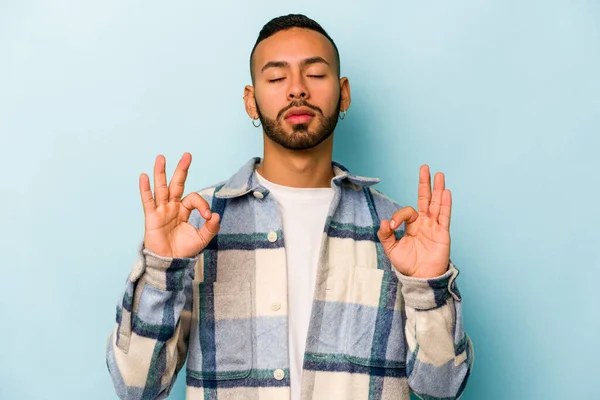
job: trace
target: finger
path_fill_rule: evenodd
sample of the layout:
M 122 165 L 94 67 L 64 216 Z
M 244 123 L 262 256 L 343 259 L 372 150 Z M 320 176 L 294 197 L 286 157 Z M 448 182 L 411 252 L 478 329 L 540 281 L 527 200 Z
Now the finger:
M 198 231 L 198 234 L 201 238 L 206 247 L 218 232 L 220 228 L 220 215 L 217 213 L 212 213 L 210 217 L 203 225 Z
M 143 206 L 144 212 L 146 214 L 154 210 L 155 209 L 155 205 L 150 186 L 149 178 L 147 174 L 141 173 L 139 180 L 139 186 L 140 194 Z
M 386 220 L 381 220 L 380 227 L 377 233 L 378 238 L 382 245 L 385 252 L 388 256 L 396 245 L 397 241 L 395 236 L 394 231 L 390 226 L 390 223 Z
M 204 246 L 207 246 L 208 244 L 218 232 L 220 228 L 220 216 L 216 213 L 211 213 L 209 206 L 205 199 L 201 197 L 198 193 L 191 193 L 182 199 L 181 203 L 187 211 L 187 215 L 184 215 L 185 219 L 189 218 L 189 214 L 192 210 L 197 209 L 205 220 L 205 222 L 202 227 L 198 230 L 198 234 L 200 237 Z
M 439 224 L 448 231 L 449 229 L 451 217 L 452 199 L 450 190 L 446 189 L 442 193 L 441 208 L 439 219 Z
M 419 175 L 418 198 L 418 210 L 419 214 L 426 215 L 429 211 L 429 207 L 431 200 L 431 186 L 430 173 L 428 165 L 423 164 L 420 168 Z
M 166 161 L 164 155 L 158 155 L 155 162 L 154 171 L 154 192 L 155 204 L 158 206 L 162 204 L 166 204 L 168 201 L 168 190 L 165 171 Z
M 437 172 L 434 177 L 434 186 L 432 198 L 430 205 L 429 211 L 429 215 L 436 221 L 438 220 L 441 206 L 442 194 L 445 188 L 445 181 L 444 174 Z
M 205 199 L 197 193 L 193 192 L 184 197 L 181 203 L 183 207 L 181 217 L 182 220 L 187 221 L 191 212 L 195 209 L 197 209 L 202 217 L 206 220 L 209 220 L 211 217 L 211 211 L 209 205 Z
M 191 163 L 191 154 L 186 152 L 182 157 L 179 162 L 174 173 L 171 181 L 169 185 L 169 201 L 179 201 L 184 193 L 185 183 L 187 176 L 189 167 Z
M 408 206 L 400 209 L 395 212 L 392 217 L 390 223 L 390 228 L 395 229 L 400 226 L 402 222 L 406 222 L 408 224 L 415 222 L 419 216 L 416 210 L 412 207 Z

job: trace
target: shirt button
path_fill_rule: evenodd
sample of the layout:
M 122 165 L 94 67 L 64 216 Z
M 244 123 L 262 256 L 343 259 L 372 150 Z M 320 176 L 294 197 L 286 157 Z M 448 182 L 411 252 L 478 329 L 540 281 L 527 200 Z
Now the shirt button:
M 272 303 L 271 308 L 273 311 L 279 311 L 281 308 L 281 303 L 277 302 L 273 302 L 275 303 Z
M 254 197 L 255 197 L 259 199 L 263 199 L 264 197 L 264 196 L 261 192 L 257 191 L 256 191 L 253 193 Z
M 277 241 L 277 233 L 274 231 L 272 231 L 268 233 L 267 237 L 270 243 L 271 241 L 272 243 Z
M 281 369 L 276 369 L 273 374 L 275 379 L 277 380 L 281 380 L 284 379 L 285 375 L 285 372 Z

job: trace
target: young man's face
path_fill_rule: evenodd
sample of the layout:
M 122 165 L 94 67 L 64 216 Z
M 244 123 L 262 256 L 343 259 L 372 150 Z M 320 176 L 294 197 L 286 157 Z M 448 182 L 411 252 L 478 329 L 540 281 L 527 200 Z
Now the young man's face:
M 246 108 L 251 117 L 259 117 L 266 135 L 273 141 L 290 150 L 301 150 L 313 148 L 332 135 L 338 120 L 338 116 L 341 106 L 345 110 L 349 104 L 349 87 L 346 77 L 340 80 L 337 72 L 338 66 L 334 48 L 327 38 L 315 31 L 304 29 L 293 28 L 285 31 L 281 31 L 259 43 L 255 51 L 253 60 L 254 78 L 254 87 L 246 87 Z

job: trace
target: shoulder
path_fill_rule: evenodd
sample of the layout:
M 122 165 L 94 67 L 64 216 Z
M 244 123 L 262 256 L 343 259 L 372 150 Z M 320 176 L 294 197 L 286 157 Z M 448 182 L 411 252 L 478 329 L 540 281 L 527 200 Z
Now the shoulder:
M 376 212 L 380 219 L 389 219 L 396 211 L 402 207 L 398 202 L 391 198 L 386 195 L 380 191 L 373 188 L 374 187 L 370 187 L 366 189 L 369 191 L 369 195 L 372 200 Z
M 225 183 L 225 181 L 220 181 L 222 182 L 219 182 L 201 189 L 196 192 L 197 193 L 207 201 L 210 203 L 213 200 L 215 192 L 222 187 Z
M 399 203 L 373 187 L 376 184 L 380 182 L 379 178 L 362 176 L 351 173 L 345 166 L 335 160 L 333 164 L 336 177 L 334 178 L 338 183 L 343 182 L 343 189 L 344 195 L 348 197 L 350 202 L 359 202 L 355 204 L 365 205 L 365 200 L 372 214 L 374 212 L 381 219 L 388 218 L 401 207 Z

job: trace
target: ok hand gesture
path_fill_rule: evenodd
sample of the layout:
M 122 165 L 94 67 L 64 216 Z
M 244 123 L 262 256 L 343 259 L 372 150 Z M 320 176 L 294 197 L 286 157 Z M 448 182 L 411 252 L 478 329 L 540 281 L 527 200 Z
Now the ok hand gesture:
M 452 203 L 451 192 L 445 188 L 445 181 L 443 173 L 437 173 L 434 178 L 433 196 L 431 190 L 431 179 L 428 165 L 424 165 L 420 167 L 418 198 L 418 213 L 411 207 L 405 207 L 395 212 L 390 221 L 382 220 L 378 235 L 386 254 L 395 268 L 404 275 L 419 278 L 433 278 L 444 274 L 447 270 L 449 264 L 450 246 L 450 235 L 449 231 Z M 400 240 L 396 240 L 393 230 L 400 226 L 401 222 L 406 222 L 406 233 Z
M 178 258 L 188 258 L 195 257 L 200 251 L 206 247 L 219 230 L 219 215 L 211 212 L 208 203 L 197 193 L 191 193 L 182 199 L 185 182 L 191 161 L 190 153 L 185 153 L 179 162 L 168 187 L 165 169 L 166 161 L 163 155 L 157 156 L 154 167 L 154 196 L 151 190 L 148 174 L 141 174 L 139 181 L 139 186 L 145 217 L 144 248 L 160 256 Z M 197 209 L 206 221 L 199 230 L 187 222 L 193 209 Z

